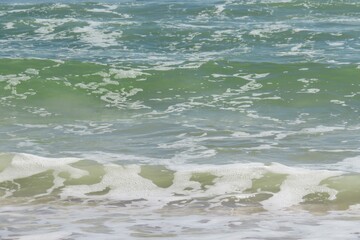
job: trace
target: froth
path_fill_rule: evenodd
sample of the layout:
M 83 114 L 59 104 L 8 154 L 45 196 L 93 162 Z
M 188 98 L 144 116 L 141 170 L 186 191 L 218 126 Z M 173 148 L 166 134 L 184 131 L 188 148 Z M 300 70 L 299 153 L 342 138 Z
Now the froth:
M 58 189 L 56 194 L 63 200 L 75 198 L 85 201 L 93 200 L 100 201 L 117 201 L 138 204 L 149 207 L 161 208 L 175 203 L 185 207 L 193 202 L 206 200 L 209 209 L 231 205 L 240 206 L 246 206 L 250 204 L 256 204 L 268 211 L 290 208 L 306 202 L 306 196 L 313 194 L 319 194 L 325 196 L 323 201 L 331 201 L 335 200 L 339 189 L 334 189 L 321 182 L 333 177 L 340 177 L 345 173 L 338 171 L 318 170 L 287 166 L 277 163 L 267 165 L 260 163 L 249 163 L 222 165 L 174 165 L 170 166 L 158 165 L 121 165 L 110 163 L 101 164 L 97 162 L 75 158 L 47 158 L 26 154 L 15 154 L 0 173 L 0 182 L 13 182 L 17 184 L 17 189 L 5 189 L 3 196 L 9 198 L 22 196 L 17 191 L 25 191 L 27 197 L 32 190 L 20 179 L 27 179 L 34 182 L 44 177 L 43 184 L 50 185 L 41 191 L 34 191 L 33 196 L 53 195 Z M 345 163 L 353 163 L 357 159 L 346 159 Z M 46 172 L 50 173 L 52 177 L 44 179 Z

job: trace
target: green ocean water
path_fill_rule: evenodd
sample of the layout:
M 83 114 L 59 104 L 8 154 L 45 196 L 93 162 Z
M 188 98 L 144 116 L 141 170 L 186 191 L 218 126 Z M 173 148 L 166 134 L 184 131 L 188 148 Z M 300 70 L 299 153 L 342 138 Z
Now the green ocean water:
M 360 108 L 360 33 L 359 29 L 360 5 L 357 1 L 282 1 L 278 0 L 240 1 L 118 1 L 87 2 L 83 1 L 5 1 L 0 6 L 0 239 L 124 239 L 150 237 L 154 238 L 205 239 L 322 239 L 358 239 L 360 192 L 359 184 Z

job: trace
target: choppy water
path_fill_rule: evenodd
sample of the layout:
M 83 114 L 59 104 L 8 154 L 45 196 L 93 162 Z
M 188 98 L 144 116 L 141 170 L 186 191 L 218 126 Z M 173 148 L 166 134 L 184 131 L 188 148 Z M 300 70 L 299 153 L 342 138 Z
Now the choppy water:
M 144 237 L 190 239 L 359 239 L 360 207 L 360 27 L 360 3 L 356 1 L 282 1 L 270 0 L 248 1 L 108 1 L 99 3 L 80 1 L 18 1 L 2 0 L 0 7 L 0 239 L 123 239 Z

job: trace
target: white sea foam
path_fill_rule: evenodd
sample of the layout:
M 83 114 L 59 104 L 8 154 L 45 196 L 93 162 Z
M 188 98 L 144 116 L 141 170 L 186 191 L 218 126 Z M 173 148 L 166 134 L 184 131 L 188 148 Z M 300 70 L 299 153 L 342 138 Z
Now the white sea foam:
M 320 92 L 320 89 L 316 88 L 310 88 L 306 89 L 303 89 L 297 93 L 303 93 L 314 94 Z
M 341 172 L 324 171 L 320 171 L 316 172 L 309 170 L 305 169 L 293 168 L 289 168 L 282 165 L 273 170 L 277 172 L 289 174 L 287 178 L 282 184 L 280 188 L 280 192 L 276 194 L 271 198 L 262 202 L 265 208 L 274 210 L 279 209 L 290 207 L 298 204 L 302 202 L 305 195 L 312 193 L 319 192 L 324 193 L 324 192 L 329 194 L 329 200 L 332 200 L 336 198 L 337 191 L 329 188 L 325 186 L 320 186 L 319 184 L 321 181 L 330 177 L 341 175 Z
M 360 173 L 360 155 L 358 156 L 347 158 L 337 163 L 333 164 L 332 168 L 333 167 L 340 169 L 344 171 L 355 172 Z
M 109 68 L 109 72 L 115 79 L 130 78 L 137 78 L 138 76 L 147 75 L 151 75 L 140 70 L 131 69 L 127 70 L 125 69 L 121 69 L 111 68 L 110 70 Z
M 263 87 L 263 85 L 259 83 L 254 81 L 250 81 L 250 82 L 246 84 L 241 87 L 240 86 L 240 91 L 246 92 L 249 91 L 257 90 Z
M 25 73 L 32 75 L 38 75 L 39 74 L 39 70 L 31 68 L 29 68 L 25 70 Z
M 277 135 L 283 132 L 281 131 L 263 131 L 259 133 L 254 134 L 246 133 L 248 132 L 243 132 L 239 131 L 241 132 L 234 132 L 232 135 L 232 136 L 237 137 L 255 138 L 261 138 L 273 136 Z
M 105 13 L 119 16 L 120 17 L 126 19 L 131 18 L 131 15 L 122 13 L 119 13 L 115 11 L 118 7 L 118 5 L 102 5 L 108 7 L 106 8 L 100 8 L 86 9 L 87 12 L 98 13 Z
M 24 110 L 30 113 L 37 115 L 41 117 L 47 117 L 53 115 L 57 115 L 55 114 L 54 114 L 47 110 L 46 108 L 38 107 L 25 106 L 24 108 L 23 106 L 23 110 Z
M 315 78 L 311 78 L 309 79 L 305 78 L 301 78 L 297 80 L 297 81 L 307 84 L 313 83 L 319 81 L 319 79 Z
M 9 30 L 10 29 L 14 29 L 15 27 L 14 28 L 15 24 L 14 22 L 9 22 L 7 23 L 2 24 L 4 25 L 4 29 Z
M 347 106 L 345 103 L 345 101 L 338 100 L 332 99 L 334 100 L 330 100 L 330 102 L 338 105 Z
M 57 240 L 71 237 L 72 233 L 70 232 L 50 232 L 50 233 L 32 234 L 30 234 L 23 236 L 18 237 L 17 239 L 22 240 L 31 240 L 35 239 L 40 240 Z
M 145 205 L 152 205 L 152 207 L 161 207 L 173 201 L 180 201 L 206 197 L 216 199 L 221 195 L 220 202 L 228 197 L 245 198 L 251 196 L 245 190 L 251 188 L 254 180 L 262 178 L 266 173 L 283 174 L 288 177 L 280 185 L 280 191 L 271 193 L 271 197 L 260 203 L 264 208 L 270 211 L 296 206 L 303 201 L 303 197 L 311 193 L 329 193 L 329 200 L 336 199 L 337 190 L 319 184 L 321 181 L 333 176 L 339 176 L 343 173 L 339 171 L 315 170 L 285 166 L 278 163 L 267 165 L 260 163 L 234 164 L 218 166 L 212 165 L 177 165 L 167 166 L 175 173 L 171 184 L 167 188 L 160 187 L 140 175 L 141 165 L 120 165 L 108 163 L 102 165 L 105 173 L 98 183 L 92 184 L 64 185 L 65 179 L 59 174 L 66 171 L 72 179 L 78 179 L 85 176 L 89 176 L 90 172 L 71 165 L 81 160 L 77 158 L 47 158 L 24 154 L 16 154 L 0 174 L 0 182 L 11 181 L 32 176 L 49 170 L 53 171 L 54 180 L 53 187 L 47 190 L 47 194 L 57 187 L 63 186 L 60 196 L 64 199 L 76 197 L 86 199 L 97 199 L 128 200 L 142 199 L 146 200 Z M 204 174 L 214 177 L 213 182 L 203 186 L 201 182 L 191 179 L 196 174 Z M 346 164 L 354 166 L 359 157 L 344 160 L 344 167 Z M 102 191 L 109 188 L 111 190 L 104 195 L 89 195 L 90 193 Z M 6 196 L 10 196 L 12 192 L 8 192 Z M 214 200 L 215 205 L 220 203 Z
M 76 164 L 81 158 L 47 158 L 26 154 L 0 154 L 1 161 L 0 170 L 0 181 L 18 182 L 17 179 L 23 179 L 50 170 L 54 177 L 53 186 L 44 194 L 37 194 L 33 201 L 57 189 L 61 198 L 52 202 L 21 205 L 7 205 L 12 198 L 13 190 L 1 196 L 3 203 L 0 210 L 0 218 L 4 219 L 2 224 L 9 225 L 16 222 L 16 229 L 8 228 L 0 229 L 1 237 L 15 237 L 21 239 L 54 239 L 71 238 L 75 236 L 79 239 L 93 238 L 116 239 L 120 236 L 127 238 L 137 238 L 141 236 L 199 239 L 216 239 L 227 236 L 231 239 L 237 238 L 240 230 L 242 237 L 259 238 L 264 235 L 276 238 L 294 238 L 317 239 L 328 233 L 333 234 L 334 238 L 351 239 L 358 224 L 359 203 L 351 204 L 347 210 L 325 212 L 322 208 L 337 202 L 337 196 L 342 189 L 334 189 L 322 182 L 328 179 L 340 179 L 347 176 L 347 172 L 359 172 L 359 156 L 347 159 L 332 166 L 332 170 L 326 170 L 330 165 L 321 166 L 317 169 L 282 165 L 278 163 L 265 164 L 261 163 L 243 163 L 223 165 L 208 165 L 188 164 L 168 165 L 159 170 L 159 174 L 165 171 L 172 171 L 173 175 L 172 183 L 167 187 L 160 187 L 151 180 L 141 175 L 143 165 L 119 165 L 105 160 L 99 167 L 106 172 L 96 183 L 82 184 L 80 179 L 91 175 L 92 166 L 81 169 L 81 165 Z M 305 197 L 310 194 L 324 194 L 326 204 L 307 205 Z M 258 194 L 270 195 L 267 199 L 252 200 Z M 203 181 L 193 176 L 210 176 L 212 180 Z M 301 206 L 310 206 L 314 213 L 301 210 Z M 104 153 L 90 154 L 95 159 L 101 159 Z M 272 175 L 283 177 L 278 183 L 276 178 L 265 178 Z M 24 227 L 34 223 L 38 224 L 36 229 Z M 73 179 L 74 183 L 66 184 L 65 177 Z M 103 194 L 88 195 L 106 190 Z M 116 161 L 120 155 L 110 157 Z M 267 188 L 273 184 L 274 189 Z M 334 226 L 341 226 L 340 230 Z M 15 230 L 23 228 L 21 232 Z
M 226 8 L 226 4 L 218 4 L 220 5 L 216 5 L 215 8 L 215 14 L 218 15 L 222 14 L 223 12 Z
M 297 131 L 281 131 L 276 133 L 276 140 L 280 140 L 286 138 L 290 136 L 299 135 L 306 135 L 321 134 L 328 133 L 336 131 L 345 130 L 345 127 L 343 126 L 328 126 L 320 125 L 315 127 L 309 128 L 303 128 Z
M 129 103 L 128 98 L 135 95 L 139 92 L 143 92 L 143 89 L 137 88 L 132 88 L 127 91 L 123 89 L 119 92 L 114 92 L 106 89 L 102 89 L 100 99 L 108 103 L 107 106 L 112 107 L 136 109 L 147 108 L 149 108 L 141 103 L 143 102 L 138 101 L 134 101 L 130 102 Z
M 327 41 L 326 43 L 330 46 L 335 47 L 344 46 L 345 44 L 345 42 L 333 42 Z
M 19 226 L 27 225 L 36 222 L 37 228 L 25 229 L 20 233 L 12 228 L 2 228 L 0 233 L 4 238 L 16 236 L 20 239 L 28 239 L 33 236 L 44 237 L 48 235 L 47 239 L 59 239 L 76 237 L 81 240 L 98 238 L 111 240 L 122 239 L 138 239 L 143 237 L 200 240 L 215 240 L 223 238 L 230 239 L 260 239 L 264 238 L 291 239 L 323 239 L 325 235 L 328 240 L 343 239 L 349 240 L 358 237 L 357 229 L 359 222 L 356 218 L 360 211 L 355 208 L 351 212 L 339 213 L 333 212 L 323 216 L 318 216 L 303 212 L 254 213 L 232 211 L 216 212 L 210 215 L 199 214 L 193 209 L 190 213 L 184 210 L 177 212 L 167 211 L 165 215 L 141 209 L 126 212 L 122 207 L 114 206 L 102 206 L 92 207 L 70 206 L 66 208 L 44 205 L 38 205 L 29 207 L 2 207 L 1 216 L 5 219 L 12 219 Z M 36 214 L 39 210 L 43 214 Z M 49 229 L 56 229 L 56 231 L 49 231 Z M 54 215 L 56 210 L 56 217 Z
M 73 29 L 74 34 L 75 33 L 79 33 L 82 41 L 92 46 L 100 47 L 104 47 L 115 46 L 119 44 L 118 39 L 121 38 L 122 34 L 121 30 L 115 31 L 110 31 L 112 32 L 106 31 L 106 30 L 101 22 L 89 21 L 86 23 L 89 25 L 82 27 L 77 27 Z
M 342 126 L 328 126 L 321 125 L 311 128 L 304 128 L 302 129 L 297 133 L 302 134 L 315 134 L 322 133 L 331 132 L 339 130 L 343 130 L 346 128 Z
M 112 128 L 113 124 L 107 123 L 105 123 L 85 122 L 81 123 L 75 124 L 71 124 L 59 125 L 53 128 L 56 130 L 60 130 L 66 133 L 74 134 L 82 136 L 87 135 L 98 135 L 108 133 L 115 131 L 113 127 Z
M 270 24 L 264 24 L 263 26 L 257 25 L 256 24 L 255 29 L 254 29 L 249 32 L 249 34 L 254 36 L 258 36 L 262 38 L 270 38 L 270 36 L 274 33 L 284 32 L 285 31 L 291 28 L 289 25 L 282 23 L 274 23 Z
M 87 174 L 85 171 L 71 167 L 69 164 L 77 161 L 80 159 L 72 158 L 61 158 L 53 159 L 41 157 L 22 153 L 24 154 L 15 154 L 10 165 L 6 169 L 1 172 L 0 177 L 1 182 L 14 180 L 14 179 L 27 177 L 49 170 L 56 170 L 56 172 L 66 171 L 74 177 L 77 178 L 83 176 Z
M 241 75 L 241 78 L 245 79 L 249 81 L 253 81 L 254 80 L 263 78 L 267 77 L 270 73 L 263 73 L 261 74 L 255 74 Z
M 53 19 L 46 19 L 36 18 L 35 22 L 39 27 L 34 31 L 37 35 L 35 38 L 39 40 L 51 40 L 65 38 L 64 33 L 65 32 L 55 33 L 56 28 L 70 22 L 77 22 L 78 20 L 74 18 Z

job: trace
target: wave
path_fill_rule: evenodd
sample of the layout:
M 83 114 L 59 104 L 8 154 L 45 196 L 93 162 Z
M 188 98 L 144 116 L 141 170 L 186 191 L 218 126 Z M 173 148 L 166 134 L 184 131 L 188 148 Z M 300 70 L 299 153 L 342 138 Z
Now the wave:
M 25 152 L 43 155 L 60 155 L 64 152 L 85 152 L 94 151 L 119 153 L 119 144 L 129 155 L 140 155 L 158 159 L 169 159 L 173 162 L 235 162 L 239 159 L 259 161 L 275 161 L 288 164 L 289 160 L 333 162 L 342 159 L 360 151 L 356 142 L 359 129 L 359 114 L 358 81 L 360 73 L 358 65 L 340 65 L 313 63 L 290 63 L 286 64 L 239 62 L 222 60 L 205 62 L 194 65 L 188 62 L 164 65 L 156 63 L 143 64 L 102 64 L 86 62 L 19 58 L 15 59 L 0 59 L 0 113 L 0 131 L 10 136 L 1 140 L 0 152 Z
M 217 108 L 233 111 L 243 111 L 252 107 L 261 108 L 267 105 L 271 105 L 275 108 L 328 106 L 332 108 L 341 107 L 356 110 L 356 91 L 354 87 L 357 83 L 360 73 L 357 65 L 334 65 L 310 63 L 293 64 L 249 63 L 222 60 L 202 62 L 195 66 L 188 62 L 168 64 L 167 66 L 152 64 L 143 65 L 133 64 L 129 66 L 109 64 L 108 65 L 84 62 L 32 59 L 0 59 L 0 90 L 1 97 L 0 104 L 10 106 L 17 105 L 30 112 L 34 112 L 43 117 L 61 114 L 67 108 L 59 109 L 59 107 L 67 104 L 84 109 L 91 107 L 90 111 L 97 107 L 103 107 L 163 113 L 176 113 L 202 107 L 209 109 Z M 59 105 L 60 100 L 65 103 Z
M 28 202 L 58 201 L 83 203 L 96 202 L 110 202 L 125 206 L 140 205 L 156 208 L 173 207 L 189 208 L 197 204 L 204 204 L 206 209 L 223 208 L 244 208 L 249 207 L 264 211 L 294 208 L 314 209 L 314 205 L 323 210 L 345 210 L 360 204 L 360 193 L 356 183 L 360 180 L 360 172 L 354 170 L 359 169 L 358 164 L 359 158 L 346 159 L 342 162 L 336 164 L 333 170 L 286 166 L 278 163 L 265 164 L 261 163 L 250 163 L 219 165 L 137 165 L 133 164 L 123 165 L 112 163 L 101 163 L 97 161 L 77 158 L 46 158 L 23 153 L 1 153 L 0 158 L 0 194 L 3 202 L 23 201 Z M 343 166 L 348 166 L 346 171 Z
M 100 3 L 79 1 L 75 3 L 65 0 L 55 3 L 45 0 L 37 1 L 25 0 L 9 1 L 4 2 L 20 4 L 0 4 L 0 16 L 4 23 L 0 33 L 2 41 L 2 49 L 0 56 L 15 57 L 13 56 L 87 60 L 102 62 L 128 61 L 137 62 L 158 61 L 165 63 L 169 61 L 199 59 L 203 60 L 224 58 L 242 61 L 264 61 L 282 63 L 315 61 L 320 62 L 355 63 L 359 62 L 358 54 L 353 54 L 358 48 L 358 32 L 352 27 L 359 24 L 359 2 L 354 0 L 344 1 L 314 1 L 310 2 L 296 1 L 183 1 L 179 2 L 160 1 L 140 2 L 107 0 Z

